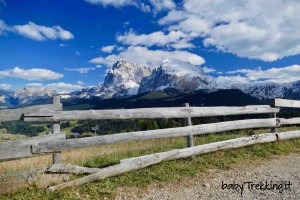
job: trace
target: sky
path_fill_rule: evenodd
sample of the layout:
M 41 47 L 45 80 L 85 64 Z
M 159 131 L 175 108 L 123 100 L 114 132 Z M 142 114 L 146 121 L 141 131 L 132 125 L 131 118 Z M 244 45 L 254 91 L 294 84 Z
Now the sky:
M 199 66 L 208 74 L 216 78 L 217 82 L 224 83 L 229 81 L 238 83 L 261 82 L 268 82 L 287 83 L 300 80 L 300 0 L 294 0 L 182 0 L 72 0 L 0 0 L 0 89 L 9 89 L 13 90 L 25 87 L 42 88 L 49 87 L 59 90 L 78 90 L 84 87 L 95 86 L 103 81 L 107 72 L 117 60 L 122 58 L 138 64 L 156 67 L 166 58 L 173 58 Z

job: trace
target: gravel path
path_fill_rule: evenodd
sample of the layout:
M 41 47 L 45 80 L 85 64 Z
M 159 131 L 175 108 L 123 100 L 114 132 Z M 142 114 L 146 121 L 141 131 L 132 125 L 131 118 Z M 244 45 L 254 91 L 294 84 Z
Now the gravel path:
M 275 156 L 271 159 L 262 161 L 245 163 L 239 166 L 235 166 L 229 170 L 209 170 L 207 173 L 188 179 L 166 183 L 153 184 L 146 188 L 119 188 L 118 196 L 114 199 L 147 199 L 155 200 L 168 199 L 173 200 L 214 199 L 279 199 L 300 200 L 300 153 L 287 155 Z M 265 186 L 267 180 L 268 188 L 273 184 L 274 189 L 270 190 L 265 190 Z M 222 190 L 222 180 L 223 182 L 223 188 L 225 188 L 225 184 L 227 184 L 227 188 Z M 228 184 L 235 184 L 234 189 L 228 188 L 233 186 Z M 257 186 L 253 184 L 258 184 Z

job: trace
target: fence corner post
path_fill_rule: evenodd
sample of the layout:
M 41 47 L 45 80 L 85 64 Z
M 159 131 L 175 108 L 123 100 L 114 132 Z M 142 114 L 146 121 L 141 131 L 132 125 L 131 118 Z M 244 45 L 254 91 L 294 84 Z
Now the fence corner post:
M 194 146 L 193 135 L 190 135 L 186 136 L 187 141 L 187 145 L 188 147 L 192 147 Z M 192 126 L 192 124 L 191 117 L 187 117 L 185 122 L 185 126 Z M 189 103 L 184 103 L 184 107 L 189 107 Z
M 60 122 L 52 122 L 52 134 L 59 134 L 60 132 Z M 54 153 L 53 152 L 52 157 L 53 164 L 56 164 L 61 163 L 61 153 Z M 60 106 L 60 96 L 54 96 L 53 99 L 53 104 L 56 106 Z

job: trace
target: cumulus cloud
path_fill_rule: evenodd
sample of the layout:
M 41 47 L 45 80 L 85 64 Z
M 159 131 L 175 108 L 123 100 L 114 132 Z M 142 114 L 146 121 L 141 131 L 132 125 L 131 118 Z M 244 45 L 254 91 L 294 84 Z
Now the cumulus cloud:
M 63 70 L 69 71 L 73 71 L 78 72 L 82 74 L 85 74 L 89 72 L 90 71 L 96 70 L 96 68 L 66 68 Z
M 107 53 L 111 53 L 116 47 L 116 45 L 108 45 L 110 46 L 105 46 L 101 48 L 101 51 Z
M 3 83 L 1 84 L 0 85 L 0 89 L 4 90 L 8 90 L 12 88 L 12 85 Z
M 216 72 L 216 69 L 207 67 L 206 66 L 202 68 L 205 74 L 206 73 L 211 73 Z
M 127 6 L 133 6 L 145 12 L 151 12 L 151 11 L 155 13 L 159 12 L 163 10 L 171 10 L 176 8 L 176 5 L 173 0 L 152 0 L 148 1 L 144 0 L 84 0 L 90 4 L 101 5 L 105 7 L 108 6 L 112 6 L 117 8 L 121 8 Z
M 159 24 L 162 25 L 173 24 L 171 23 L 183 21 L 185 19 L 189 16 L 189 14 L 183 11 L 173 10 L 171 11 L 165 16 L 159 20 Z
M 204 63 L 205 61 L 202 57 L 192 53 L 185 51 L 176 50 L 174 51 L 152 50 L 149 49 L 145 47 L 137 46 L 130 46 L 125 50 L 121 52 L 118 54 L 114 54 L 104 57 L 100 57 L 90 60 L 91 63 L 98 64 L 104 64 L 108 66 L 112 66 L 117 60 L 123 58 L 129 61 L 134 62 L 140 64 L 154 66 L 159 66 L 164 59 L 169 58 L 173 58 L 196 65 L 200 65 Z
M 277 68 L 272 68 L 265 70 L 258 69 L 254 70 L 245 69 L 237 70 L 236 73 L 241 73 L 245 75 L 250 81 L 257 80 L 263 80 L 267 79 L 278 80 L 287 82 L 291 82 L 296 80 L 300 80 L 300 65 L 294 65 L 285 67 Z
M 291 65 L 293 66 L 289 66 L 278 68 L 272 68 L 264 70 L 260 68 L 256 69 L 240 69 L 232 71 L 225 72 L 226 76 L 220 76 L 216 78 L 217 83 L 225 84 L 227 81 L 231 83 L 239 83 L 260 82 L 269 82 L 284 83 L 288 83 L 300 80 L 300 65 Z
M 34 68 L 30 69 L 24 69 L 17 67 L 15 67 L 15 68 L 2 71 L 0 71 L 0 77 L 8 77 L 24 79 L 29 80 L 48 80 L 59 79 L 63 77 L 65 75 L 58 73 L 57 73 L 47 69 Z
M 298 13 L 300 9 L 300 2 L 293 0 L 269 0 L 263 1 L 257 0 L 247 1 L 233 0 L 227 1 L 221 0 L 184 0 L 181 9 L 176 10 L 172 10 L 164 17 L 159 20 L 159 24 L 167 26 L 169 30 L 181 31 L 188 35 L 193 39 L 197 38 L 203 41 L 206 48 L 215 48 L 222 51 L 231 53 L 241 57 L 246 57 L 252 59 L 259 59 L 265 61 L 274 61 L 289 56 L 300 54 L 300 16 Z
M 50 27 L 39 25 L 36 24 L 32 22 L 28 22 L 28 24 L 22 25 L 16 25 L 12 27 L 12 28 L 14 32 L 27 38 L 39 41 L 52 40 L 60 39 L 63 40 L 69 40 L 74 38 L 74 35 L 70 32 L 66 30 L 65 30 L 59 26 L 54 26 Z
M 149 46 L 147 47 L 154 46 L 163 46 L 171 44 L 175 47 L 177 45 L 178 48 L 182 47 L 184 48 L 188 46 L 189 47 L 193 47 L 193 45 L 188 43 L 188 42 L 184 39 L 188 37 L 182 32 L 180 31 L 172 31 L 167 34 L 163 33 L 162 31 L 154 32 L 150 34 L 143 34 L 139 35 L 134 32 L 131 30 L 123 35 L 117 36 L 117 41 L 127 45 L 136 46 L 140 45 L 141 46 Z
M 172 10 L 176 8 L 176 4 L 172 1 L 174 0 L 150 0 L 150 4 L 153 6 L 153 10 L 155 13 L 159 12 L 163 10 Z

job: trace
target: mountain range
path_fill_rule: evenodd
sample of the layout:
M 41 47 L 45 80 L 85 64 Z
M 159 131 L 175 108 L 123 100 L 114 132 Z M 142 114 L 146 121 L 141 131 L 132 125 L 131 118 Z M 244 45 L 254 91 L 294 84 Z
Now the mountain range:
M 95 97 L 102 99 L 113 99 L 126 98 L 146 93 L 154 93 L 158 91 L 177 91 L 176 94 L 185 94 L 192 93 L 196 91 L 201 91 L 202 96 L 206 93 L 214 93 L 220 90 L 238 89 L 244 93 L 259 99 L 271 99 L 277 97 L 283 98 L 300 99 L 300 81 L 285 84 L 265 82 L 241 84 L 231 83 L 218 83 L 215 78 L 204 73 L 203 69 L 197 66 L 174 59 L 164 59 L 159 67 L 145 66 L 132 63 L 120 58 L 112 67 L 108 72 L 103 83 L 93 87 L 83 88 L 82 90 L 69 93 L 60 93 L 50 88 L 25 88 L 14 91 L 0 90 L 0 106 L 15 106 L 29 104 L 36 101 L 40 101 L 44 99 L 48 99 L 54 95 L 60 95 L 64 99 L 80 99 L 84 100 L 91 99 Z

